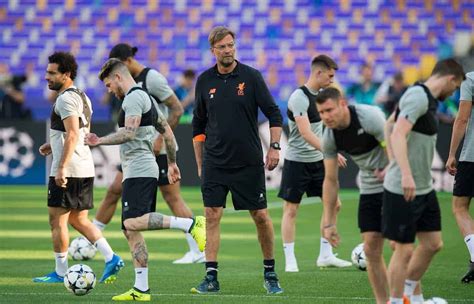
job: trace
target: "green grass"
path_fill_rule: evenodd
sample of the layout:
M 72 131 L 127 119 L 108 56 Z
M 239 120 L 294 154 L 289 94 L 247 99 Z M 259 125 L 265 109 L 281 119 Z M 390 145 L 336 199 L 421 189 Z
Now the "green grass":
M 149 282 L 153 294 L 152 301 L 166 303 L 363 303 L 373 303 L 372 294 L 366 273 L 353 268 L 345 269 L 319 269 L 315 264 L 319 246 L 319 223 L 322 207 L 318 199 L 308 199 L 300 209 L 297 224 L 296 252 L 300 273 L 285 273 L 280 231 L 281 213 L 281 204 L 274 191 L 268 191 L 269 206 L 275 229 L 275 252 L 277 268 L 285 294 L 277 296 L 266 296 L 262 286 L 262 259 L 254 226 L 247 212 L 233 212 L 231 207 L 227 210 L 222 221 L 222 239 L 219 260 L 221 291 L 219 295 L 191 295 L 188 290 L 197 284 L 204 275 L 204 265 L 172 265 L 171 261 L 181 256 L 188 248 L 181 232 L 173 231 L 154 231 L 145 233 L 150 254 Z M 125 259 L 126 267 L 120 274 L 118 281 L 112 285 L 97 285 L 90 295 L 78 298 L 67 292 L 62 284 L 49 285 L 32 283 L 31 278 L 50 272 L 54 267 L 47 212 L 45 187 L 0 186 L 0 303 L 87 303 L 110 302 L 111 296 L 123 292 L 133 285 L 134 275 L 127 243 L 120 231 L 120 217 L 118 212 L 104 233 L 114 249 Z M 423 280 L 425 298 L 436 296 L 446 298 L 451 303 L 474 303 L 474 284 L 464 285 L 460 283 L 460 277 L 466 269 L 468 254 L 450 210 L 450 194 L 438 193 L 443 215 L 443 229 L 444 249 L 437 255 Z M 339 230 L 343 240 L 337 251 L 341 258 L 349 259 L 351 251 L 361 241 L 357 226 L 356 215 L 358 196 L 357 191 L 342 191 L 343 208 L 339 218 Z M 183 196 L 196 214 L 203 214 L 199 188 L 183 188 Z M 94 260 L 85 262 L 100 276 L 103 268 L 102 258 L 98 255 Z M 104 189 L 96 189 L 95 194 L 96 206 L 104 195 Z M 160 197 L 157 209 L 164 213 L 170 213 Z M 387 261 L 391 254 L 387 245 L 384 253 Z M 73 231 L 71 237 L 79 235 Z M 74 261 L 70 260 L 68 265 L 73 265 Z

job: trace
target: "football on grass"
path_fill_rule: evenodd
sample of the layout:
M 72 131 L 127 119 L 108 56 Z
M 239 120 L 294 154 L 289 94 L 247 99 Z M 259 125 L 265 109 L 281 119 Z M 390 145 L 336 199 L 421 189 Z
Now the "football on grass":
M 75 260 L 79 260 L 79 261 L 92 259 L 95 255 L 97 251 L 97 250 L 94 245 L 91 244 L 85 237 L 81 236 L 76 238 L 70 243 L 70 245 L 68 251 L 69 255 Z
M 86 265 L 82 264 L 77 264 L 72 266 L 68 269 L 64 278 L 64 284 L 67 289 L 75 295 L 82 296 L 87 294 L 95 287 L 96 283 L 96 277 L 94 273 L 90 267 Z

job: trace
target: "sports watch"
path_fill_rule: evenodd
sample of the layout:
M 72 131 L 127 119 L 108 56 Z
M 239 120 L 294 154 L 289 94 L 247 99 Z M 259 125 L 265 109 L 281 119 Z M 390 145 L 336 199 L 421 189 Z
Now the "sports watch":
M 274 142 L 270 144 L 270 147 L 276 150 L 281 150 L 281 147 L 279 142 Z

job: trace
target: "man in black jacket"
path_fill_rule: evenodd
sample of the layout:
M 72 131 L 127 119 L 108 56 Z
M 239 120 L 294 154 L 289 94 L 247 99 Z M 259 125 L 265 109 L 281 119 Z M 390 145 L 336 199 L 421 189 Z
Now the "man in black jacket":
M 228 192 L 231 191 L 233 204 L 236 210 L 248 210 L 256 225 L 259 239 L 264 258 L 264 286 L 269 294 L 283 293 L 274 270 L 275 264 L 273 255 L 274 233 L 272 222 L 267 210 L 263 153 L 258 133 L 258 109 L 260 108 L 269 120 L 271 141 L 265 161 L 265 168 L 272 170 L 278 165 L 279 157 L 282 116 L 269 91 L 259 71 L 235 60 L 235 33 L 225 27 L 219 26 L 213 29 L 209 36 L 210 49 L 217 61 L 216 65 L 199 75 L 196 86 L 196 103 L 193 120 L 193 142 L 199 176 L 203 179 L 201 187 L 205 209 L 207 228 L 206 259 L 206 276 L 200 284 L 191 290 L 194 293 L 219 292 L 219 284 L 217 280 L 217 255 L 220 243 L 220 223 Z

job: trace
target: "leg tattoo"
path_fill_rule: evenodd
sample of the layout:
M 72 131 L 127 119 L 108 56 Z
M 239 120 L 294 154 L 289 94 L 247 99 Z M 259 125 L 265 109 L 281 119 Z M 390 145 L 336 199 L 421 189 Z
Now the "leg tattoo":
M 135 245 L 132 254 L 133 259 L 141 266 L 139 267 L 147 267 L 148 258 L 148 254 L 145 242 L 141 241 L 136 244 Z
M 148 228 L 150 230 L 159 230 L 163 229 L 164 216 L 163 215 L 159 213 L 153 212 L 154 213 L 150 213 L 149 217 Z

